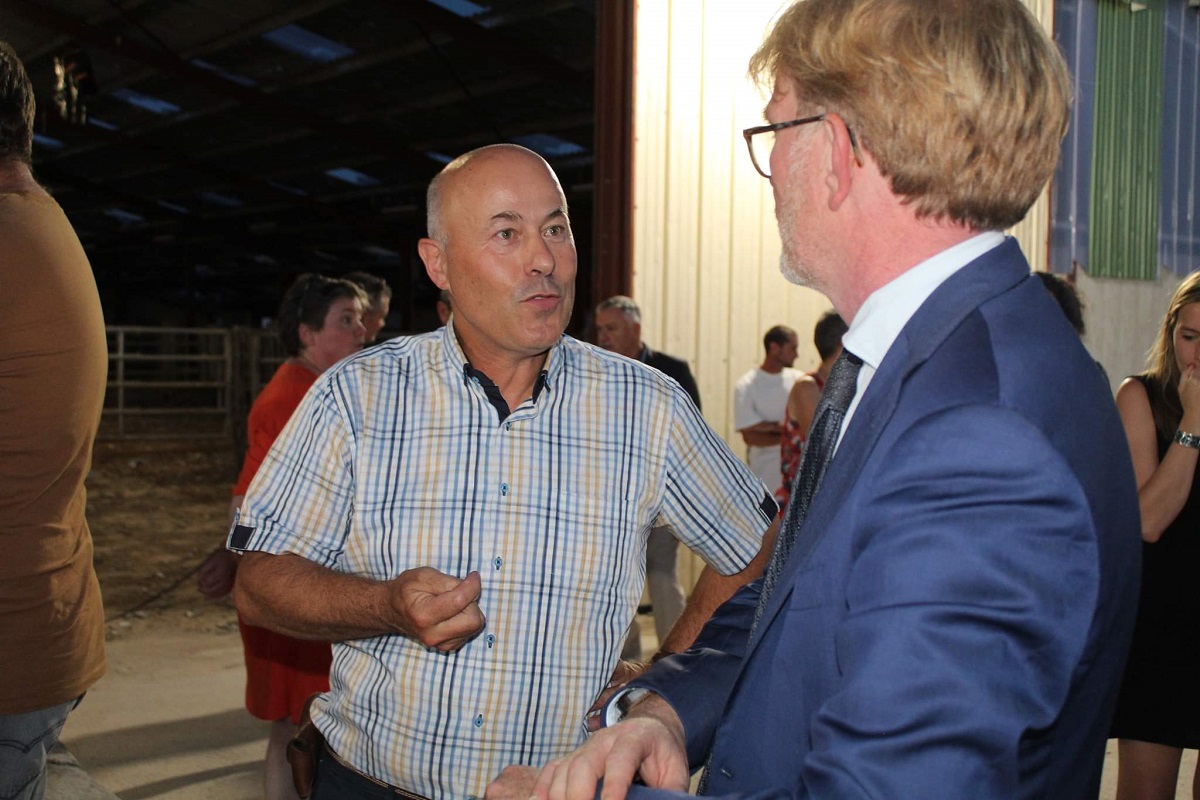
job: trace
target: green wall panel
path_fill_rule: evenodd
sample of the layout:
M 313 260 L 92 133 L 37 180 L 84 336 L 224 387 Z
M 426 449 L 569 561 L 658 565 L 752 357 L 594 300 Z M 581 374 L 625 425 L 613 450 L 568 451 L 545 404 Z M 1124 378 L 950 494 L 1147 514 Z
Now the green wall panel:
M 1165 0 L 1146 0 L 1132 5 L 1126 0 L 1100 0 L 1097 24 L 1097 49 L 1095 131 L 1092 172 L 1089 274 L 1098 277 L 1155 279 L 1157 275 L 1157 238 L 1159 227 L 1159 173 L 1162 121 Z

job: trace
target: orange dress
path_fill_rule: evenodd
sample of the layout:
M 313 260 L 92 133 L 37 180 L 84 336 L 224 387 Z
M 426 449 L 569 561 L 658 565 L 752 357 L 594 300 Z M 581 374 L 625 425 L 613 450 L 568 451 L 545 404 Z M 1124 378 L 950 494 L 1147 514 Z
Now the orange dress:
M 247 624 L 239 616 L 239 627 L 243 643 L 247 673 L 246 708 L 253 716 L 272 722 L 287 717 L 298 724 L 303 703 L 312 693 L 328 691 L 331 660 L 331 644 L 300 640 Z M 280 366 L 254 402 L 248 418 L 248 447 L 243 466 L 233 490 L 233 495 L 244 495 L 266 454 L 318 375 L 289 361 Z

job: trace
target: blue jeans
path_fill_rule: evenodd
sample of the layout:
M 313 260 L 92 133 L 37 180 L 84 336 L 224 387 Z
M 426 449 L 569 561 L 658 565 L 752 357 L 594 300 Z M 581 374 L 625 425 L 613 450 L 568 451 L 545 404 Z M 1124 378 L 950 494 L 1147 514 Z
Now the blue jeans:
M 11 715 L 0 715 L 0 800 L 43 800 L 46 783 L 47 753 L 55 746 L 69 713 L 82 701 L 82 697 L 60 705 L 27 713 Z

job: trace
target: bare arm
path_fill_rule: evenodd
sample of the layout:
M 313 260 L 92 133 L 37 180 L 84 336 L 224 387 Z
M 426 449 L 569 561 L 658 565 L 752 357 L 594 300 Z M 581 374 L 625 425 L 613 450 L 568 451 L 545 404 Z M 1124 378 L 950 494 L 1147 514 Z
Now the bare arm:
M 1172 443 L 1160 463 L 1158 458 L 1156 433 L 1148 396 L 1143 385 L 1135 379 L 1126 379 L 1118 390 L 1116 400 L 1129 445 L 1138 487 L 1143 539 L 1148 542 L 1156 542 L 1182 509 L 1190 493 L 1200 451 Z M 1184 411 L 1179 427 L 1186 432 L 1200 433 L 1200 378 L 1190 366 L 1181 377 L 1179 392 Z
M 788 416 L 797 422 L 801 430 L 807 432 L 811 427 L 814 413 L 821 394 L 821 390 L 813 378 L 806 375 L 795 383 L 789 393 L 788 402 Z
M 667 655 L 685 651 L 690 647 L 715 610 L 746 584 L 758 578 L 762 573 L 773 552 L 779 523 L 777 518 L 764 534 L 759 553 L 742 571 L 725 577 L 706 565 L 692 591 L 682 614 L 659 646 L 659 655 Z M 590 731 L 599 730 L 603 724 L 598 714 L 614 694 L 622 689 L 626 684 L 642 675 L 650 667 L 650 662 L 619 661 L 608 685 L 589 709 L 587 724 Z
M 714 611 L 744 585 L 758 578 L 762 573 L 773 552 L 779 523 L 777 518 L 765 532 L 760 550 L 753 560 L 742 571 L 725 577 L 706 565 L 689 597 L 685 609 L 660 646 L 660 652 L 670 653 L 681 652 L 688 649 Z
M 782 427 L 780 423 L 764 421 L 738 430 L 746 444 L 753 446 L 779 446 Z
M 301 639 L 336 641 L 397 633 L 415 639 L 426 646 L 448 652 L 458 649 L 483 629 L 485 621 L 477 603 L 482 589 L 479 573 L 473 572 L 461 579 L 424 566 L 408 570 L 392 580 L 382 581 L 336 572 L 293 554 L 276 555 L 249 551 L 242 558 L 234 591 L 236 606 L 247 622 Z

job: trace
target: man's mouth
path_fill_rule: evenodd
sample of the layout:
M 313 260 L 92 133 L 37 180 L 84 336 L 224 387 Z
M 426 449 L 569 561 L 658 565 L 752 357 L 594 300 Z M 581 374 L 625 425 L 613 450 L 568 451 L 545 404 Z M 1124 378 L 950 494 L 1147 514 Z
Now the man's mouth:
M 541 304 L 555 301 L 561 298 L 561 293 L 555 292 L 541 291 L 527 295 L 524 300 Z

